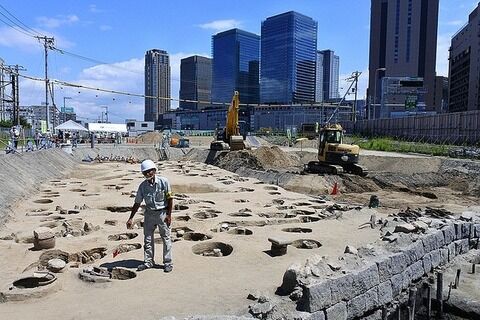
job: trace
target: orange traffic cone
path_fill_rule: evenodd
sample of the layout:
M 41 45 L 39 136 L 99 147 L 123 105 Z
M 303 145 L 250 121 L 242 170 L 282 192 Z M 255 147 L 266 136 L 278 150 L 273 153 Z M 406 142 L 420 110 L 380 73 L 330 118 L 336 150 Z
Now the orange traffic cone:
M 339 189 L 338 184 L 336 181 L 330 194 L 331 195 L 335 195 L 339 194 Z

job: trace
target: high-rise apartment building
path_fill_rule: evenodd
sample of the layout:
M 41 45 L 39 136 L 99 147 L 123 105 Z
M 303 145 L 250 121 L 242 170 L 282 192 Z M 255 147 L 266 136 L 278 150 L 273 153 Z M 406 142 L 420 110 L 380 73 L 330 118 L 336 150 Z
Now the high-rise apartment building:
M 194 55 L 194 56 L 188 57 L 181 60 L 180 71 L 180 91 L 179 95 L 181 100 L 200 101 L 198 102 L 188 102 L 180 101 L 180 107 L 184 109 L 195 110 L 203 109 L 209 106 L 211 101 L 212 69 L 212 59 L 206 57 Z
M 154 121 L 157 126 L 159 123 L 159 116 L 170 110 L 171 100 L 170 102 L 171 95 L 170 88 L 171 88 L 169 56 L 166 51 L 157 49 L 147 50 L 145 57 L 145 110 L 144 121 Z
M 261 31 L 261 66 L 260 71 L 261 103 L 281 104 L 302 103 L 313 103 L 315 99 L 315 93 L 317 30 L 317 22 L 311 18 L 296 12 L 292 11 L 267 18 L 262 22 Z
M 212 102 L 229 103 L 231 102 L 234 91 L 239 91 L 241 103 L 249 103 L 254 104 L 259 102 L 259 63 L 260 37 L 255 34 L 238 29 L 232 29 L 212 36 L 212 54 L 213 58 L 212 77 Z
M 370 40 L 369 73 L 369 84 L 368 95 L 370 106 L 374 103 L 379 105 L 381 101 L 381 85 L 383 77 L 401 78 L 410 77 L 416 80 L 423 80 L 423 89 L 425 96 L 426 110 L 434 110 L 435 67 L 436 63 L 437 36 L 439 0 L 371 0 Z M 407 98 L 404 94 L 400 94 L 396 97 L 390 96 L 390 102 L 397 105 L 406 103 Z M 380 108 L 377 106 L 375 118 L 380 114 Z
M 315 91 L 315 102 L 323 102 L 332 100 L 340 98 L 339 89 L 339 56 L 335 55 L 333 50 L 323 50 L 321 51 L 317 51 L 316 78 Z
M 463 27 L 452 38 L 451 43 L 449 61 L 449 101 L 448 112 L 454 112 L 476 110 L 480 110 L 480 91 L 479 93 L 480 78 L 479 69 L 480 65 L 479 61 L 480 57 L 480 45 L 478 36 L 480 33 L 480 4 L 469 14 L 468 24 Z

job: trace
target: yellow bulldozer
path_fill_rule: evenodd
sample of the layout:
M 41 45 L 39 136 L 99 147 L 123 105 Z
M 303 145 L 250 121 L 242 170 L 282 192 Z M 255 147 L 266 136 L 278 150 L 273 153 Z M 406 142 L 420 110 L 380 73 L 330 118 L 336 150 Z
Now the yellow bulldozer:
M 341 172 L 349 173 L 361 176 L 365 176 L 369 173 L 366 169 L 358 165 L 360 149 L 358 145 L 343 144 L 344 132 L 340 124 L 328 124 L 319 130 L 318 151 L 318 161 L 311 161 L 304 166 L 304 172 L 307 173 L 330 174 L 337 174 Z
M 214 140 L 210 145 L 210 150 L 214 150 L 218 151 L 225 150 L 241 150 L 245 149 L 244 137 L 240 134 L 239 117 L 239 92 L 235 91 L 233 96 L 232 101 L 227 112 L 226 123 L 225 127 L 221 129 L 217 129 L 215 133 Z

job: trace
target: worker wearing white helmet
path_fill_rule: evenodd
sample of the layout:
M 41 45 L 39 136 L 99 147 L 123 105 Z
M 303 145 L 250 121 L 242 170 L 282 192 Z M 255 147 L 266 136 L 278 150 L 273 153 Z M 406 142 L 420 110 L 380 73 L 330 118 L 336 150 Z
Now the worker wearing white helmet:
M 144 200 L 146 206 L 144 216 L 144 263 L 137 268 L 141 271 L 154 267 L 154 232 L 157 225 L 163 242 L 163 256 L 164 272 L 171 272 L 173 268 L 172 261 L 172 247 L 170 234 L 171 216 L 173 205 L 173 201 L 171 189 L 169 182 L 166 178 L 156 174 L 156 164 L 151 160 L 144 160 L 141 164 L 141 170 L 146 180 L 139 185 L 131 214 L 127 222 L 127 229 L 133 228 L 133 218 Z

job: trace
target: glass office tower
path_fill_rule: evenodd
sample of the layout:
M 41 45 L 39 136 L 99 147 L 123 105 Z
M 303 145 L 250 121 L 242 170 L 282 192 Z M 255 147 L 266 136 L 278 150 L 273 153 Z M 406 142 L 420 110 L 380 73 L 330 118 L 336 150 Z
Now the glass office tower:
M 258 35 L 237 29 L 232 29 L 212 36 L 212 54 L 213 58 L 212 87 L 212 102 L 230 103 L 235 90 L 240 92 L 240 103 L 250 103 L 255 104 L 259 102 L 259 60 L 260 38 Z
M 313 103 L 315 99 L 315 78 L 317 35 L 317 22 L 311 18 L 296 12 L 291 11 L 268 18 L 262 22 L 261 33 L 261 74 L 260 78 L 261 88 L 261 102 L 274 104 L 307 103 Z

